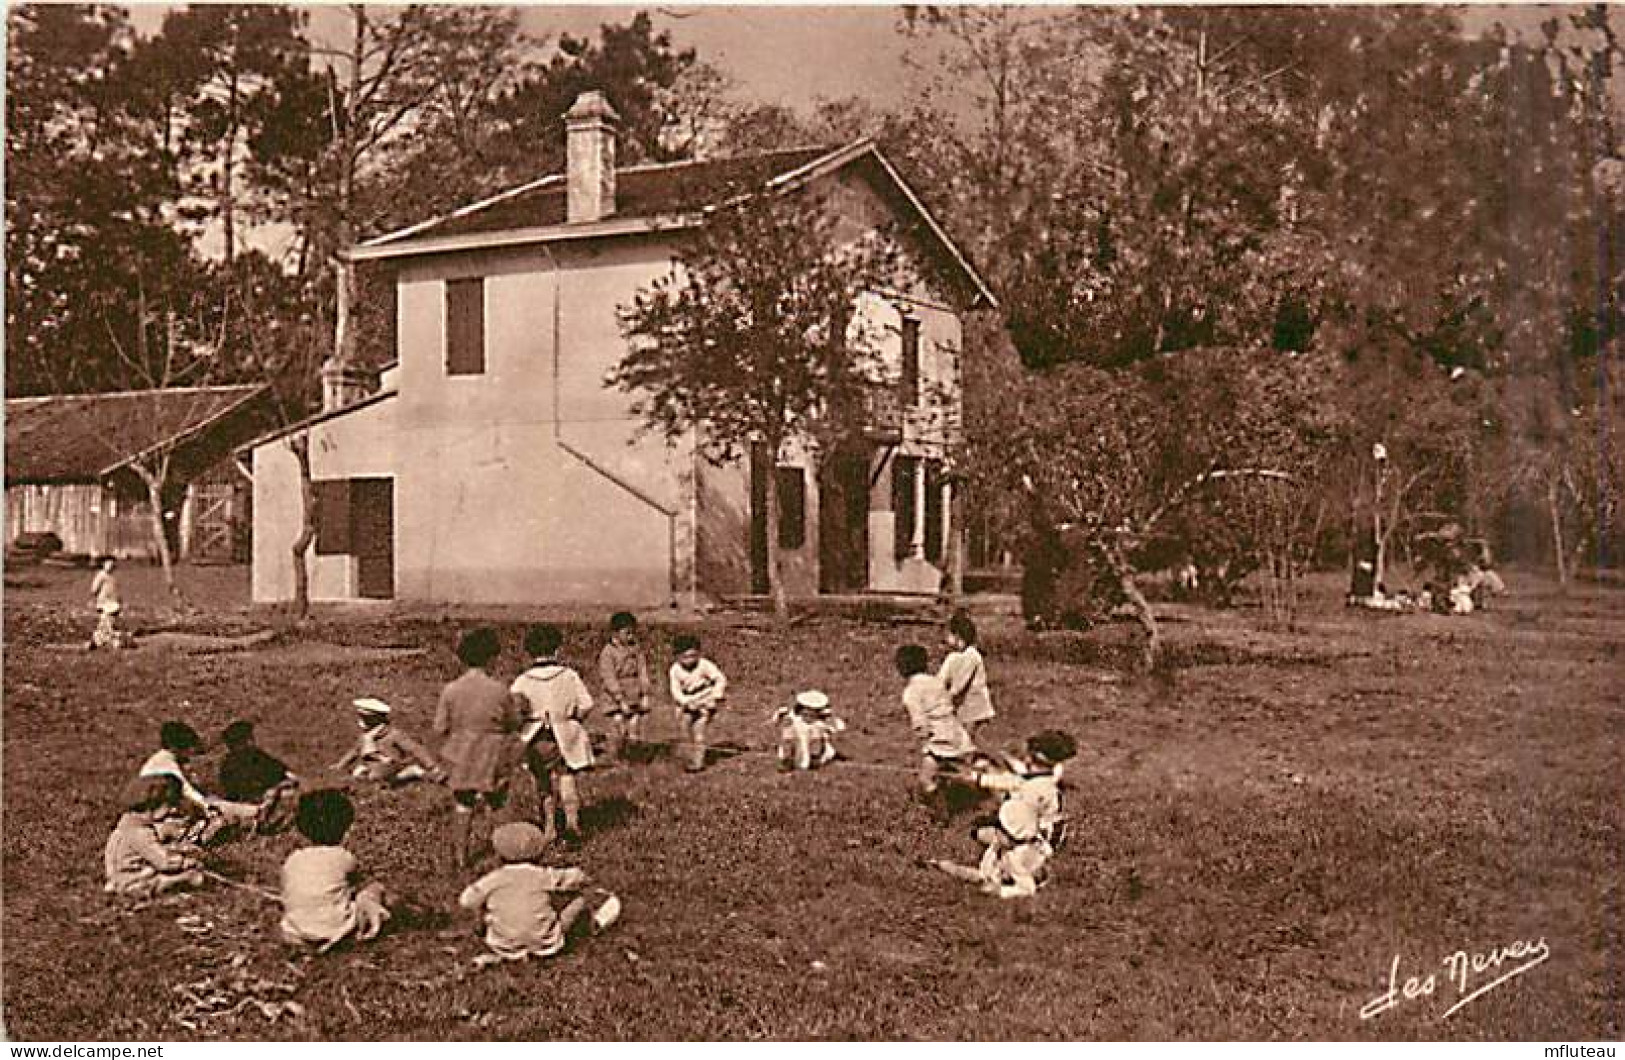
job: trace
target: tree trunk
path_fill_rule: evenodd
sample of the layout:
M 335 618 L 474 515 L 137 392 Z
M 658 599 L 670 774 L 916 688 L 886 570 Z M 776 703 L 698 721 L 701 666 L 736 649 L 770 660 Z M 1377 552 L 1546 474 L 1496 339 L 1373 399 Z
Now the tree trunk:
M 1138 586 L 1131 567 L 1115 546 L 1106 550 L 1106 557 L 1113 573 L 1117 577 L 1120 590 L 1133 608 L 1137 619 L 1146 635 L 1142 651 L 1142 667 L 1148 673 L 1155 671 L 1160 663 L 1162 656 L 1160 630 L 1150 603 Z
M 965 549 L 966 536 L 965 527 L 966 518 L 963 487 L 957 482 L 950 487 L 949 519 L 950 535 L 944 546 L 949 550 L 949 593 L 951 600 L 957 604 L 964 595 L 964 575 L 966 562 Z
M 290 606 L 294 621 L 302 621 L 308 617 L 310 608 L 309 587 L 308 551 L 315 537 L 315 492 L 310 457 L 308 436 L 295 434 L 289 437 L 287 444 L 297 463 L 299 475 L 301 508 L 300 531 L 291 547 L 294 582 L 294 596 Z
M 346 366 L 354 363 L 355 341 L 353 319 L 355 300 L 355 280 L 353 264 L 346 258 L 340 256 L 334 258 L 335 278 L 335 327 L 333 351 L 333 359 L 337 364 Z M 348 225 L 341 225 L 340 248 L 347 251 L 349 244 Z
M 134 463 L 133 468 L 142 481 L 148 495 L 151 529 L 161 566 L 165 588 L 171 602 L 178 606 L 184 603 L 184 599 L 175 579 L 174 560 L 168 541 L 165 527 L 163 494 L 164 476 L 158 471 Z
M 1558 487 L 1555 479 L 1548 482 L 1547 491 L 1548 510 L 1553 538 L 1553 546 L 1559 584 L 1566 587 L 1568 580 L 1568 572 L 1563 537 Z

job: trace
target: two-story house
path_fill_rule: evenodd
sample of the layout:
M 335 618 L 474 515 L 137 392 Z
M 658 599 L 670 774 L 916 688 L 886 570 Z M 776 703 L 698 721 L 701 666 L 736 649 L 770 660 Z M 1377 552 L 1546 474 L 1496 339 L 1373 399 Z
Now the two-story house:
M 353 260 L 387 263 L 394 275 L 397 359 L 370 395 L 341 373 L 323 380 L 333 409 L 254 443 L 253 598 L 262 602 L 291 599 L 301 488 L 287 434 L 306 433 L 316 485 L 316 536 L 309 559 L 312 599 L 392 598 L 453 603 L 588 603 L 633 606 L 676 604 L 766 591 L 765 489 L 778 489 L 788 593 L 938 590 L 957 534 L 943 465 L 945 434 L 959 393 L 960 313 L 992 295 L 873 142 L 675 164 L 616 167 L 614 112 L 597 92 L 584 94 L 567 115 L 567 170 L 354 247 Z M 908 254 L 933 256 L 907 290 L 872 292 L 859 308 L 884 332 L 896 403 L 882 402 L 863 446 L 814 463 L 796 449 L 721 469 L 706 462 L 691 444 L 640 431 L 630 396 L 606 385 L 606 374 L 627 351 L 617 311 L 642 287 L 672 271 L 675 249 L 700 218 L 693 205 L 799 183 L 816 185 L 853 235 L 895 222 Z

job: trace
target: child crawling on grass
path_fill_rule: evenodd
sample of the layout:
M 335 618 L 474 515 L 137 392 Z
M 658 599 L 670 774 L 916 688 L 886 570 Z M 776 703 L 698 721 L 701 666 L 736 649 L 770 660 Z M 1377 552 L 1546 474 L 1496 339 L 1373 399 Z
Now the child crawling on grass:
M 121 793 L 122 813 L 104 848 L 105 892 L 116 896 L 137 899 L 150 898 L 179 888 L 197 886 L 203 881 L 196 848 L 186 843 L 161 838 L 158 825 L 179 813 L 179 785 L 171 776 L 146 776 L 130 781 Z
M 554 910 L 553 895 L 577 893 L 588 884 L 588 877 L 580 868 L 553 868 L 539 863 L 549 842 L 541 829 L 529 822 L 510 822 L 493 830 L 492 845 L 504 864 L 468 886 L 459 897 L 459 905 L 484 917 L 485 941 L 491 952 L 476 959 L 477 966 L 559 954 L 580 928 L 597 934 L 612 925 L 620 914 L 621 902 L 609 894 L 589 916 L 588 899 L 578 894 L 560 910 Z
M 356 816 L 352 802 L 342 791 L 324 790 L 302 795 L 297 806 L 296 825 L 299 832 L 311 845 L 289 853 L 281 872 L 281 894 L 284 912 L 280 927 L 282 938 L 291 945 L 314 948 L 322 954 L 346 939 L 368 940 L 377 936 L 390 915 L 383 886 L 376 882 L 360 886 L 357 858 L 341 845 Z
M 978 827 L 974 837 L 986 846 L 983 855 L 976 867 L 957 864 L 946 860 L 933 860 L 927 864 L 955 878 L 978 884 L 984 893 L 1002 898 L 1032 897 L 1044 881 L 1053 849 L 1050 843 L 1041 835 L 1037 810 L 1028 802 L 1012 799 L 1001 804 L 995 824 Z

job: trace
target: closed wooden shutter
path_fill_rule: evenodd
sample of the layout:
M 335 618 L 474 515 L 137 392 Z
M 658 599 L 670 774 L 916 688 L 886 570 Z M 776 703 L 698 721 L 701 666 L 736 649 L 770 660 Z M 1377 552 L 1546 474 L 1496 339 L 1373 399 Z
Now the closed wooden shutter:
M 899 456 L 893 462 L 892 494 L 894 518 L 894 555 L 900 560 L 911 554 L 913 530 L 915 518 L 915 479 L 919 471 L 919 458 Z
M 776 469 L 779 513 L 778 542 L 779 549 L 790 550 L 799 549 L 804 545 L 806 536 L 805 513 L 806 486 L 804 468 L 781 467 Z
M 484 300 L 482 278 L 446 281 L 446 362 L 448 375 L 483 374 L 485 369 Z
M 925 558 L 931 563 L 940 565 L 943 555 L 943 507 L 942 502 L 943 466 L 941 460 L 927 460 L 924 465 L 925 477 L 925 507 L 924 550 Z
M 336 555 L 349 553 L 351 549 L 351 503 L 350 480 L 314 481 L 316 505 L 315 521 L 316 533 L 315 550 L 318 555 Z

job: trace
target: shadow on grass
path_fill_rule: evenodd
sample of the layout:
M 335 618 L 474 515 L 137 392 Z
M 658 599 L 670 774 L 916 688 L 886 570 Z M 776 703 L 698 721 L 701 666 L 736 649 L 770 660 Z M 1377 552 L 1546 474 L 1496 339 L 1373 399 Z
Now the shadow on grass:
M 633 765 L 647 765 L 672 758 L 674 745 L 664 742 L 654 743 L 641 741 L 636 743 L 629 743 L 622 749 L 621 760 Z
M 622 826 L 636 817 L 639 812 L 638 805 L 622 795 L 616 795 L 592 803 L 583 807 L 580 816 L 582 832 L 586 836 L 595 835 Z

